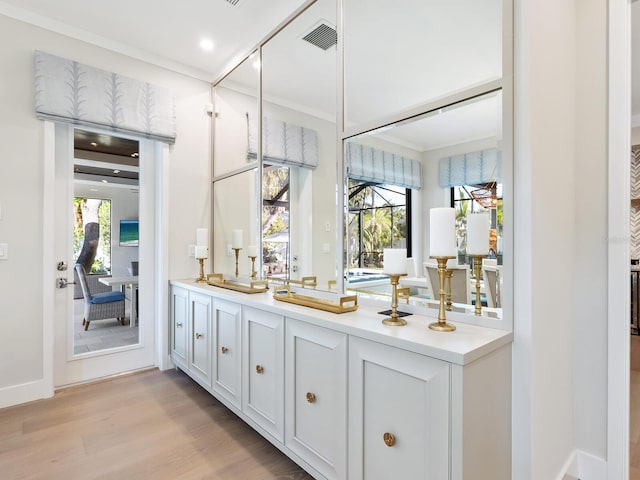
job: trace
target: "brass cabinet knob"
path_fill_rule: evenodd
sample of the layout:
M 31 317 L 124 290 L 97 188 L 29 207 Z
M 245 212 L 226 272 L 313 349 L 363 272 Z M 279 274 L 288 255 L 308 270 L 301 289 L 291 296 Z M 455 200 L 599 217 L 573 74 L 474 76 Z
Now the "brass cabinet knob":
M 183 326 L 183 324 L 179 322 L 177 324 L 176 322 L 176 327 L 179 328 Z
M 385 443 L 388 447 L 391 447 L 395 445 L 396 440 L 394 435 L 390 433 L 386 432 L 383 436 L 383 439 Z
M 258 374 L 262 374 L 264 372 L 264 368 L 260 365 L 256 365 L 256 371 Z
M 224 346 L 221 347 L 221 352 L 222 354 L 226 354 L 228 352 L 228 348 Z
M 196 339 L 199 339 L 203 337 L 203 334 L 199 333 L 196 332 L 195 335 Z
M 311 393 L 312 392 L 307 392 L 306 396 L 306 400 L 310 403 L 314 403 L 316 401 L 316 397 L 315 394 Z

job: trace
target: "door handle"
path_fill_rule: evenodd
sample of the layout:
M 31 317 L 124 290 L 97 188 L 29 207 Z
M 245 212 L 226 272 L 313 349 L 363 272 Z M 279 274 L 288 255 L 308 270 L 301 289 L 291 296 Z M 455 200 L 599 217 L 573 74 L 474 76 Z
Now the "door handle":
M 58 277 L 56 280 L 56 287 L 60 289 L 64 289 L 65 288 L 69 285 L 73 285 L 76 283 L 74 282 L 69 282 L 67 278 L 62 277 Z

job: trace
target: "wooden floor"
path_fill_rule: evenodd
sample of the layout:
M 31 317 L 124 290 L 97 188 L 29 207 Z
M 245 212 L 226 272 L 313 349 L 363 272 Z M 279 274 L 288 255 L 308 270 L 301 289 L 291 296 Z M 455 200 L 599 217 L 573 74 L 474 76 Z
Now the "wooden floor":
M 231 479 L 254 480 L 280 479 L 303 480 L 312 478 L 225 407 L 181 372 L 153 370 L 59 391 L 53 398 L 0 410 L 0 476 L 3 480 L 32 479 L 83 479 Z
M 635 335 L 631 335 L 631 339 L 630 348 L 631 352 L 630 365 L 630 426 L 629 430 L 630 446 L 629 456 L 630 460 L 630 471 L 629 480 L 640 480 L 640 336 Z

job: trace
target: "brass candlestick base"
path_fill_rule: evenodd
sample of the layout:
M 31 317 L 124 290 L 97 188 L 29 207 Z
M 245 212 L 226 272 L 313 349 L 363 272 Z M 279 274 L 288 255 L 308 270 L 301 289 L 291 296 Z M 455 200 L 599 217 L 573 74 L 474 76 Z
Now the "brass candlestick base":
M 397 312 L 398 302 L 398 292 L 397 287 L 399 283 L 399 277 L 407 274 L 389 274 L 392 287 L 392 297 L 391 312 L 390 317 L 384 319 L 382 322 L 384 325 L 395 326 L 403 326 L 407 324 L 406 320 L 399 317 Z
M 251 260 L 252 265 L 251 268 L 251 277 L 252 279 L 256 279 L 257 277 L 257 272 L 255 269 L 255 261 L 257 257 L 255 256 L 249 256 L 249 257 Z
M 238 277 L 239 275 L 239 270 L 238 266 L 239 258 L 239 253 L 241 249 L 242 248 L 233 248 L 233 249 L 235 253 L 235 276 Z
M 482 259 L 489 255 L 484 254 L 482 255 L 470 255 L 473 259 L 474 272 L 475 278 L 475 309 L 474 311 L 475 315 L 480 316 L 482 313 L 482 308 L 480 292 Z
M 449 332 L 454 331 L 456 327 L 446 322 L 445 297 L 445 288 L 446 266 L 448 259 L 456 258 L 452 256 L 445 256 L 441 257 L 429 257 L 432 258 L 436 258 L 438 264 L 439 284 L 439 298 L 440 302 L 439 307 L 438 322 L 431 323 L 429 326 L 430 329 L 438 331 Z
M 198 283 L 206 283 L 206 279 L 204 273 L 204 262 L 205 258 L 198 258 L 200 271 L 199 272 L 199 276 L 197 280 Z

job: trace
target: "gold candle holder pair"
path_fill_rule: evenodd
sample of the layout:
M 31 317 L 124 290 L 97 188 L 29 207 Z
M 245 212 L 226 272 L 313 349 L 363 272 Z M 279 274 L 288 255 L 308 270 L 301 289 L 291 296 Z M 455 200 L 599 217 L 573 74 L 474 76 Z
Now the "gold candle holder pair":
M 446 294 L 445 291 L 445 279 L 448 277 L 446 265 L 448 260 L 456 257 L 452 256 L 433 256 L 429 258 L 434 258 L 437 260 L 439 281 L 439 308 L 438 321 L 430 324 L 428 329 L 445 332 L 451 332 L 457 328 L 453 325 L 446 322 L 446 308 L 451 308 L 450 306 L 451 300 L 445 301 Z
M 397 310 L 398 304 L 398 290 L 399 278 L 407 274 L 389 274 L 390 280 L 392 287 L 392 295 L 391 312 L 390 317 L 384 319 L 382 322 L 384 325 L 393 326 L 403 326 L 407 324 L 406 320 L 402 319 L 398 314 Z

